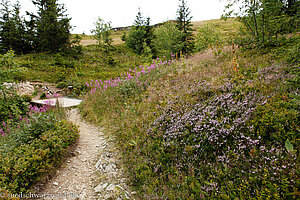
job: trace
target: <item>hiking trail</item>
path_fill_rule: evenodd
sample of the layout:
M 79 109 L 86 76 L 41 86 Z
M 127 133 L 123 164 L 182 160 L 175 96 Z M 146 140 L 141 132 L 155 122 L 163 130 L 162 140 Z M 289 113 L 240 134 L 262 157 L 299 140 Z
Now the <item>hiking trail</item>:
M 96 126 L 89 124 L 82 120 L 79 111 L 74 108 L 67 111 L 68 120 L 79 127 L 79 138 L 75 147 L 70 150 L 70 156 L 63 160 L 62 166 L 58 169 L 53 177 L 48 177 L 48 181 L 44 184 L 40 184 L 35 187 L 36 193 L 42 196 L 40 199 L 82 199 L 87 200 L 94 199 L 98 199 L 102 200 L 107 199 L 115 199 L 119 200 L 124 199 L 132 199 L 131 193 L 129 192 L 129 188 L 126 184 L 127 180 L 123 173 L 120 152 L 110 137 L 106 135 Z

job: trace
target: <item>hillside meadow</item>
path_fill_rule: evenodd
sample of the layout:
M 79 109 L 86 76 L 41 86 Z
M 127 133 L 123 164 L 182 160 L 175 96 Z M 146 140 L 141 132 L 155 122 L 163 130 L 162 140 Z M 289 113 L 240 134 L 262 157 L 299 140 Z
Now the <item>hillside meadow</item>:
M 106 128 L 107 132 L 114 135 L 124 153 L 128 171 L 132 178 L 131 183 L 138 192 L 137 199 L 232 199 L 236 198 L 245 199 L 295 199 L 299 194 L 299 162 L 297 162 L 299 149 L 299 106 L 298 85 L 299 66 L 291 65 L 285 60 L 290 58 L 281 59 L 273 53 L 267 54 L 260 54 L 251 52 L 240 52 L 235 46 L 209 49 L 185 59 L 169 61 L 157 59 L 149 66 L 142 66 L 129 72 L 122 77 L 109 81 L 94 80 L 87 84 L 92 90 L 86 97 L 82 109 L 82 114 L 95 123 Z M 290 51 L 294 51 L 292 45 Z
M 234 43 L 240 24 L 232 19 L 226 21 L 216 20 L 193 22 L 194 26 L 195 51 L 190 56 L 166 55 L 153 59 L 149 56 L 137 55 L 122 42 L 121 38 L 125 31 L 113 32 L 114 43 L 109 47 L 94 44 L 92 36 L 81 35 L 84 45 L 78 45 L 76 51 L 52 53 L 34 53 L 23 55 L 15 55 L 13 51 L 1 56 L 2 64 L 7 66 L 5 73 L 0 76 L 0 80 L 8 82 L 37 81 L 50 83 L 65 91 L 70 85 L 74 89 L 67 95 L 84 99 L 83 103 L 80 107 L 81 114 L 87 120 L 103 128 L 106 134 L 112 135 L 124 158 L 126 172 L 130 177 L 129 184 L 135 192 L 135 199 L 299 199 L 299 101 L 299 33 L 290 34 L 283 38 L 278 45 L 266 48 L 243 48 Z M 0 109 L 1 118 L 0 131 L 0 160 L 2 164 L 0 170 L 0 192 L 28 192 L 34 183 L 42 179 L 44 174 L 55 169 L 70 145 L 74 144 L 78 136 L 77 128 L 65 120 L 64 109 L 37 108 L 29 105 L 32 96 L 18 96 L 14 91 L 8 90 L 1 86 Z

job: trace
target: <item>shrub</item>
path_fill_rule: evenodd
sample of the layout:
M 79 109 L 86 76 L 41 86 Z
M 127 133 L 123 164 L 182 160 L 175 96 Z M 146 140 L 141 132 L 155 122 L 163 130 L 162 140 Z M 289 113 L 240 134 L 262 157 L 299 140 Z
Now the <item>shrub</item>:
M 257 136 L 261 136 L 264 140 L 269 142 L 270 144 L 274 143 L 278 143 L 283 146 L 288 138 L 295 146 L 298 142 L 296 141 L 299 140 L 297 132 L 297 129 L 299 125 L 299 104 L 291 102 L 290 95 L 276 95 L 271 98 L 268 103 L 263 106 L 259 106 L 252 121 L 254 131 Z
M 2 164 L 0 168 L 0 187 L 5 189 L 12 193 L 27 192 L 31 185 L 37 181 L 41 175 L 45 174 L 50 169 L 59 163 L 62 156 L 67 147 L 73 143 L 78 136 L 76 127 L 65 121 L 60 122 L 56 122 L 52 128 L 31 139 L 30 141 L 20 143 L 20 145 L 9 148 L 5 148 L 5 143 L 0 143 L 0 160 Z
M 46 93 L 43 92 L 40 97 L 40 99 L 46 99 Z
M 202 27 L 198 28 L 198 31 L 195 42 L 195 46 L 197 51 L 202 51 L 210 47 L 217 46 L 222 44 L 222 40 L 221 40 L 219 31 L 218 31 L 214 25 L 209 25 Z
M 14 51 L 10 51 L 5 54 L 0 56 L 0 70 L 1 68 L 0 76 L 0 83 L 4 82 L 8 82 L 21 81 L 26 80 L 27 76 L 26 78 L 25 72 L 27 71 L 27 68 L 21 67 L 17 61 L 16 63 Z
M 27 96 L 22 96 L 16 95 L 13 91 L 9 90 L 8 90 L 2 86 L 1 85 L 0 88 L 2 87 L 2 92 L 1 91 L 0 94 L 2 93 L 2 94 L 0 97 L 0 119 L 3 121 L 5 121 L 10 118 L 16 118 L 20 116 L 20 115 L 24 115 L 27 113 L 30 100 Z
M 18 194 L 21 192 L 26 193 L 35 182 L 39 180 L 39 177 L 58 164 L 66 148 L 72 144 L 76 139 L 78 135 L 78 128 L 62 119 L 61 113 L 57 112 L 49 111 L 46 106 L 38 107 L 29 105 L 29 111 L 24 115 L 20 115 L 16 117 L 11 116 L 11 118 L 1 122 L 0 127 L 0 188 L 7 192 L 10 194 Z
M 181 37 L 181 33 L 176 26 L 177 25 L 173 22 L 169 21 L 170 22 L 167 22 L 163 25 L 155 29 L 155 37 L 153 41 L 155 48 L 158 52 L 158 55 L 162 57 L 162 56 L 166 56 L 170 58 L 171 53 L 172 53 L 178 54 L 181 48 L 182 50 L 182 45 L 180 42 Z
M 70 60 L 66 57 L 65 58 L 62 54 L 58 53 L 55 56 L 55 63 L 54 63 L 55 65 L 67 68 L 75 68 L 75 62 Z
M 296 46 L 295 44 L 294 47 L 289 51 L 288 52 L 286 58 L 287 62 L 294 64 L 298 64 L 300 63 L 299 59 L 300 55 L 300 46 L 299 42 L 296 42 Z

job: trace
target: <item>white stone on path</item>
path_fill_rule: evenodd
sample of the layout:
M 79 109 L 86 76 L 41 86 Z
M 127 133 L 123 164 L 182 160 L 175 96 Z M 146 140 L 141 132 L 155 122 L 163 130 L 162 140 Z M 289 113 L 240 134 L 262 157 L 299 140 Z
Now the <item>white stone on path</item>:
M 37 100 L 31 102 L 35 104 L 46 105 L 55 106 L 57 105 L 57 101 L 58 99 L 58 104 L 59 106 L 64 108 L 67 107 L 71 107 L 81 105 L 79 104 L 83 101 L 79 99 L 78 99 L 62 97 L 63 98 L 57 98 L 59 99 L 53 98 L 51 99 Z

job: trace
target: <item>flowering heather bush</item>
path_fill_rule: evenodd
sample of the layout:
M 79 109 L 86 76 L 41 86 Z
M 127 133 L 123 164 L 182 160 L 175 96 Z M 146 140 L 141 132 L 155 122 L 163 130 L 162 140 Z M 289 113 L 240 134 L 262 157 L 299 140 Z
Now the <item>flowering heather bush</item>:
M 265 103 L 264 98 L 253 92 L 246 93 L 234 93 L 230 92 L 217 95 L 207 101 L 196 104 L 191 110 L 187 110 L 182 114 L 179 112 L 173 112 L 172 105 L 167 106 L 164 113 L 154 123 L 149 133 L 154 137 L 160 136 L 163 137 L 161 151 L 165 152 L 166 156 L 160 160 L 154 162 L 163 164 L 153 170 L 159 173 L 159 168 L 165 168 L 164 164 L 174 166 L 181 173 L 194 177 L 199 188 L 195 190 L 188 188 L 197 198 L 214 195 L 230 195 L 230 191 L 227 184 L 231 184 L 237 186 L 241 184 L 242 180 L 246 181 L 248 190 L 244 197 L 246 198 L 253 197 L 262 193 L 264 189 L 271 189 L 269 188 L 252 186 L 253 180 L 258 184 L 262 184 L 264 175 L 268 174 L 267 181 L 273 184 L 279 183 L 279 187 L 277 193 L 280 197 L 284 189 L 290 189 L 294 187 L 295 182 L 289 179 L 290 185 L 286 188 L 280 188 L 281 177 L 289 174 L 295 178 L 295 156 L 288 156 L 285 151 L 284 147 L 280 146 L 275 147 L 265 144 L 264 140 L 252 134 L 253 126 L 248 124 L 257 105 L 261 105 Z M 228 84 L 227 88 L 232 88 L 232 85 Z
M 158 185 L 169 184 L 168 188 L 173 188 L 173 194 L 181 194 L 182 197 L 188 194 L 190 199 L 211 198 L 225 198 L 229 199 L 237 197 L 244 199 L 255 198 L 293 199 L 297 191 L 299 176 L 297 172 L 297 156 L 294 152 L 287 151 L 286 142 L 290 140 L 294 146 L 299 148 L 297 130 L 299 126 L 299 110 L 289 102 L 289 97 L 282 95 L 274 95 L 273 92 L 283 90 L 282 85 L 290 75 L 286 74 L 282 67 L 274 64 L 270 67 L 259 71 L 257 76 L 247 80 L 233 81 L 223 81 L 224 85 L 214 86 L 205 82 L 196 82 L 190 86 L 186 94 L 191 95 L 195 93 L 201 96 L 196 104 L 176 99 L 170 100 L 165 108 L 157 108 L 164 111 L 153 123 L 148 131 L 149 137 L 155 140 L 150 148 L 146 165 L 151 169 L 147 173 L 161 181 Z M 136 182 L 147 180 L 146 176 L 136 175 Z M 263 88 L 272 84 L 272 90 L 258 90 L 263 84 Z M 260 85 L 253 86 L 253 82 L 259 81 Z M 151 188 L 144 185 L 145 191 Z M 188 191 L 185 195 L 184 190 Z

